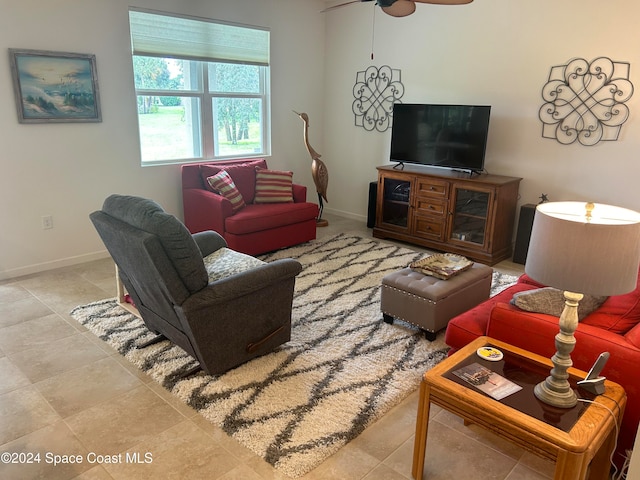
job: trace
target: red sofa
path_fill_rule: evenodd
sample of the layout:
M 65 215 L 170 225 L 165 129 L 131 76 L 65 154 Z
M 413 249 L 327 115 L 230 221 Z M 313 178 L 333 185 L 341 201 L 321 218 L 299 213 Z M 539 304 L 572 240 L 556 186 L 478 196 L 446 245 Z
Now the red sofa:
M 254 160 L 244 159 L 196 164 L 182 165 L 182 185 L 184 218 L 185 224 L 191 233 L 212 230 L 217 232 L 223 236 L 231 249 L 252 255 L 268 252 L 306 242 L 316 238 L 316 218 L 318 214 L 318 205 L 306 201 L 306 187 L 293 183 L 292 188 L 293 203 L 253 203 L 256 181 L 255 168 L 268 168 L 265 159 Z M 241 194 L 246 205 L 239 210 L 234 212 L 230 201 L 207 186 L 206 178 L 218 173 L 221 169 L 227 171 Z
M 607 378 L 623 386 L 627 394 L 627 404 L 618 439 L 617 452 L 614 458 L 616 464 L 621 465 L 625 451 L 632 449 L 640 418 L 640 327 L 640 281 L 635 290 L 627 294 L 609 297 L 599 308 L 581 320 L 575 333 L 576 345 L 571 355 L 574 367 L 587 372 L 601 352 L 608 351 L 611 355 L 602 373 Z M 519 278 L 517 283 L 476 307 L 452 319 L 448 325 L 445 339 L 452 352 L 460 348 L 479 336 L 485 335 L 550 358 L 555 352 L 554 336 L 559 332 L 558 317 L 550 315 L 525 311 L 509 303 L 516 292 L 535 289 L 543 287 L 525 274 Z

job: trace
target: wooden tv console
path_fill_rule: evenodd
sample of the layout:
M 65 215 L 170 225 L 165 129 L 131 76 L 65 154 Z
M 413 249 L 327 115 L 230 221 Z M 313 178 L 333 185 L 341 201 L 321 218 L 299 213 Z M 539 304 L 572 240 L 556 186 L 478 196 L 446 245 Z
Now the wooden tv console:
M 485 174 L 476 174 L 412 165 L 395 168 L 391 165 L 377 167 L 378 181 L 376 207 L 376 219 L 373 235 L 378 238 L 388 238 L 407 242 L 438 250 L 462 255 L 481 263 L 491 265 L 511 257 L 514 225 L 520 178 Z

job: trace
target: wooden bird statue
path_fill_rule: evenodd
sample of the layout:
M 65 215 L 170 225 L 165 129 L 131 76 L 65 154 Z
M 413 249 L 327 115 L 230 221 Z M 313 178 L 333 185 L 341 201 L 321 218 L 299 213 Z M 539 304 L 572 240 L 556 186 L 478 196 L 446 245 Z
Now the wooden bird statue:
M 323 205 L 324 201 L 328 202 L 326 195 L 329 177 L 328 176 L 328 170 L 325 164 L 320 159 L 321 155 L 318 153 L 310 146 L 308 138 L 309 118 L 307 114 L 294 111 L 302 120 L 304 123 L 304 132 L 303 136 L 305 145 L 312 159 L 312 175 L 316 188 L 318 196 L 319 210 L 318 216 L 316 220 L 317 226 L 328 226 L 328 221 L 322 219 Z

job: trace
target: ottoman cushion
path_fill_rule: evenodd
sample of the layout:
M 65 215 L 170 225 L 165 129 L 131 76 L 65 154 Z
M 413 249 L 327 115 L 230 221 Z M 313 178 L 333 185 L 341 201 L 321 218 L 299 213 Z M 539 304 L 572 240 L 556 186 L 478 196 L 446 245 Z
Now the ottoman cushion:
M 409 268 L 402 269 L 387 275 L 382 279 L 381 300 L 381 310 L 386 315 L 406 321 L 421 328 L 426 331 L 433 333 L 445 327 L 450 319 L 488 299 L 490 290 L 493 270 L 489 267 L 475 262 L 470 269 L 445 281 L 431 276 L 424 275 Z

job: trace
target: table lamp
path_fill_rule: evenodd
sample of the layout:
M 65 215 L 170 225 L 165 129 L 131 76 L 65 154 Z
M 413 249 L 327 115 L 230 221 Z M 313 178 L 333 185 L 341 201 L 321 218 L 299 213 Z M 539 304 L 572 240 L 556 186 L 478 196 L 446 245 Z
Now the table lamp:
M 543 402 L 556 407 L 571 408 L 577 403 L 577 398 L 568 381 L 568 370 L 572 365 L 571 354 L 576 342 L 574 333 L 578 325 L 577 307 L 584 294 L 607 296 L 623 294 L 635 290 L 640 262 L 640 213 L 623 208 L 608 205 L 579 202 L 549 202 L 537 205 L 525 267 L 526 274 L 538 282 L 564 291 L 565 305 L 559 320 L 560 331 L 555 338 L 556 353 L 551 359 L 553 366 L 549 376 L 534 388 L 534 395 Z

